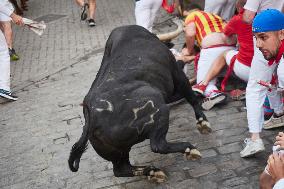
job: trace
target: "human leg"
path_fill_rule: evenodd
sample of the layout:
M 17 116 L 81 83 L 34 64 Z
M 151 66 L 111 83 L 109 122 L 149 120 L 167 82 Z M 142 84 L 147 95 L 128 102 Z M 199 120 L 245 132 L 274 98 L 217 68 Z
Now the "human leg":
M 213 0 L 215 1 L 209 0 L 205 0 L 205 4 L 204 11 L 207 12 L 219 15 L 221 14 L 222 10 L 223 7 L 226 2 L 226 0 Z
M 251 135 L 250 139 L 246 139 L 247 143 L 246 147 L 240 152 L 241 157 L 247 157 L 255 154 L 259 152 L 264 151 L 264 146 L 262 140 L 260 139 L 260 135 L 262 128 L 264 120 L 264 115 L 262 107 L 268 90 L 266 87 L 257 83 L 261 80 L 266 82 L 270 82 L 272 77 L 273 72 L 275 68 L 275 65 L 269 66 L 267 62 L 264 58 L 261 52 L 255 47 L 255 51 L 250 71 L 249 79 L 246 90 L 246 97 L 247 115 L 249 131 Z
M 0 31 L 0 96 L 1 96 L 10 100 L 17 100 L 17 97 L 12 95 L 10 91 L 10 60 L 7 43 L 6 44 L 6 40 L 1 30 Z
M 91 26 L 91 27 L 96 25 L 95 22 L 96 5 L 96 0 L 89 0 L 89 18 L 88 23 L 89 21 L 89 26 Z
M 225 57 L 224 59 L 224 54 L 226 54 L 226 52 L 221 54 L 214 60 L 214 61 L 207 73 L 204 80 L 203 80 L 199 83 L 198 83 L 192 87 L 193 89 L 193 91 L 197 92 L 203 95 L 210 81 L 216 77 L 221 71 L 222 69 L 226 64 Z
M 283 77 L 284 71 L 283 72 L 284 66 L 284 62 L 280 62 L 277 69 L 278 82 L 278 86 L 276 91 L 275 89 L 270 92 L 268 92 L 268 96 L 271 108 L 273 109 L 274 113 L 269 120 L 265 121 L 264 125 L 263 126 L 264 129 L 270 129 L 278 127 L 284 126 L 284 117 L 283 100 L 283 93 L 284 75 Z
M 12 48 L 12 43 L 13 37 L 11 25 L 10 21 L 1 21 L 1 28 L 5 37 L 8 47 L 8 48 Z
M 12 61 L 16 61 L 19 60 L 19 57 L 16 52 L 14 48 L 13 47 L 13 34 L 11 25 L 11 21 L 1 21 L 1 28 L 3 32 L 6 39 L 7 44 L 9 49 L 9 54 Z
M 83 7 L 84 3 L 85 4 L 84 0 L 75 0 L 76 3 L 81 7 Z
M 228 51 L 225 51 L 225 52 L 218 56 L 217 59 L 215 59 L 205 78 L 201 83 L 205 85 L 208 85 L 209 82 L 219 74 L 226 64 L 226 62 L 225 57 Z
M 227 21 L 231 19 L 235 12 L 236 8 L 236 0 L 227 0 L 225 4 L 223 6 L 222 11 L 220 15 L 223 19 Z
M 0 72 L 1 70 L 0 79 L 0 89 L 4 89 L 5 90 L 10 91 L 10 61 L 9 57 L 8 48 L 5 37 L 4 36 L 1 30 L 0 33 Z
M 205 77 L 213 63 L 215 59 L 219 56 L 224 53 L 224 51 L 232 49 L 232 47 L 214 47 L 216 48 L 203 49 L 201 50 L 197 68 L 197 83 L 198 83 L 202 82 L 205 78 Z M 202 106 L 204 110 L 209 110 L 217 104 L 224 102 L 226 98 L 226 96 L 224 93 L 218 92 L 218 90 L 215 84 L 216 84 L 216 77 L 209 82 L 205 89 L 204 94 L 206 97 L 202 102 Z
M 82 21 L 87 19 L 87 10 L 89 6 L 89 5 L 87 2 L 86 4 L 84 0 L 75 0 L 75 1 L 77 4 L 78 5 L 81 7 L 81 13 L 80 18 Z
M 148 0 L 139 0 L 141 1 L 137 1 L 135 5 L 135 11 L 136 25 L 142 26 L 150 31 L 150 6 Z
M 215 63 L 215 60 L 219 58 L 221 59 L 221 56 L 223 56 L 224 52 L 228 51 L 232 49 L 232 47 L 214 47 L 216 48 L 202 49 L 200 53 L 200 57 L 198 62 L 197 73 L 197 83 L 201 83 L 205 80 L 207 75 L 210 71 L 210 69 L 214 66 L 213 64 L 219 64 L 220 63 Z M 218 90 L 216 86 L 215 87 L 216 79 L 217 78 L 212 78 L 207 84 L 206 82 L 207 86 L 205 91 L 204 94 L 207 95 L 211 92 L 215 90 Z M 222 62 L 220 67 L 225 63 L 223 62 Z M 220 69 L 219 66 L 220 65 L 218 65 L 218 69 Z
M 150 11 L 150 17 L 149 26 L 149 30 L 152 31 L 152 29 L 156 15 L 156 14 L 161 6 L 162 4 L 162 0 L 152 0 L 152 5 Z

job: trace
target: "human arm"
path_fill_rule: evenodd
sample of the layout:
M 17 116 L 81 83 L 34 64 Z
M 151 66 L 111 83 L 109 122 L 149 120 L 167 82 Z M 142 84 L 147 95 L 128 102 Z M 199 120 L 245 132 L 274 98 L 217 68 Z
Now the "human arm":
M 0 1 L 0 12 L 6 15 L 7 16 L 11 17 L 12 21 L 16 24 L 18 25 L 22 25 L 24 24 L 23 21 L 22 17 L 18 15 L 13 12 L 13 9 L 8 8 L 3 1 Z
M 12 13 L 10 17 L 11 17 L 13 22 L 18 25 L 24 25 L 23 18 L 20 16 L 14 13 Z
M 244 7 L 245 10 L 243 14 L 243 21 L 250 24 L 252 23 L 255 16 L 260 6 L 260 1 L 262 0 L 251 0 L 247 1 Z
M 185 39 L 188 52 L 189 53 L 184 55 L 191 55 L 193 54 L 194 46 L 196 31 L 196 27 L 194 23 L 195 22 L 190 22 L 190 23 L 186 25 L 184 29 L 185 35 Z

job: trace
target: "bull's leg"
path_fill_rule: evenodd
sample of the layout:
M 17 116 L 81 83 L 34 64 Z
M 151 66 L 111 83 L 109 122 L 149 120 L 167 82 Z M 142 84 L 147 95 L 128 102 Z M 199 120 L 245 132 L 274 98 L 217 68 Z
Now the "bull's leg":
M 167 176 L 166 176 L 164 172 L 159 169 L 152 166 L 132 166 L 129 161 L 129 157 L 125 157 L 118 160 L 112 161 L 114 174 L 117 177 L 124 177 L 143 176 L 147 176 L 149 180 L 159 183 L 166 181 Z
M 180 94 L 184 95 L 184 96 L 189 103 L 190 103 L 194 110 L 196 119 L 197 121 L 197 127 L 199 131 L 203 134 L 207 134 L 211 132 L 212 130 L 208 121 L 202 110 L 200 103 L 201 101 L 201 97 L 195 95 L 186 76 L 182 70 L 178 67 L 177 71 L 174 73 L 173 74 L 174 83 L 175 87 Z
M 199 151 L 193 145 L 188 142 L 184 142 L 170 143 L 166 141 L 166 135 L 168 131 L 169 125 L 169 108 L 165 105 L 159 108 L 159 110 L 160 118 L 154 128 L 150 135 L 150 143 L 152 151 L 158 153 L 164 154 L 171 153 L 178 153 L 176 152 L 184 153 L 187 159 L 195 160 L 201 158 L 201 155 Z
M 109 146 L 107 146 L 102 142 L 99 140 L 97 140 L 91 136 L 90 141 L 92 145 L 98 154 L 105 159 L 112 162 L 114 175 L 117 177 L 124 177 L 143 176 L 147 176 L 149 180 L 151 180 L 157 182 L 164 182 L 166 179 L 166 175 L 160 170 L 152 166 L 132 166 L 129 161 L 129 153 L 130 149 L 126 150 L 122 152 L 116 149 Z

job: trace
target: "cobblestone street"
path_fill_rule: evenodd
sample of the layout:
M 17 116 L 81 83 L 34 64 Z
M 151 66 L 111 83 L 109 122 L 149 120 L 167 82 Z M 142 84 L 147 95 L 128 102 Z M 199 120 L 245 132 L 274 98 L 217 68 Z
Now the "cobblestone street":
M 60 189 L 64 188 L 75 189 L 79 188 L 86 189 L 90 188 L 129 189 L 258 189 L 259 174 L 263 171 L 276 134 L 284 128 L 271 130 L 262 132 L 267 152 L 245 159 L 241 158 L 239 153 L 242 148 L 242 144 L 248 133 L 245 105 L 245 101 L 230 101 L 224 105 L 205 112 L 212 126 L 213 132 L 208 135 L 201 135 L 196 128 L 194 114 L 190 105 L 184 102 L 171 107 L 170 122 L 170 127 L 167 137 L 168 141 L 189 141 L 201 151 L 203 158 L 197 161 L 186 161 L 182 154 L 174 154 L 164 155 L 151 152 L 148 140 L 133 147 L 130 156 L 131 162 L 137 165 L 153 165 L 159 167 L 167 173 L 168 179 L 165 183 L 159 184 L 149 182 L 146 177 L 126 178 L 120 178 L 114 177 L 111 163 L 103 159 L 92 149 L 91 144 L 81 159 L 79 172 L 74 173 L 70 171 L 67 162 L 71 147 L 81 136 L 84 119 L 82 108 L 80 104 L 87 93 L 93 81 L 100 66 L 104 50 L 105 43 L 112 29 L 122 25 L 134 24 L 134 2 L 130 0 L 97 0 L 96 28 L 89 28 L 86 23 L 80 21 L 80 10 L 73 1 L 65 0 L 28 0 L 29 10 L 25 13 L 25 17 L 38 20 L 44 20 L 47 24 L 47 28 L 41 38 L 27 29 L 13 26 L 15 39 L 14 47 L 21 58 L 18 62 L 11 62 L 12 89 L 20 99 L 16 102 L 0 104 L 0 188 L 7 189 L 26 189 L 41 188 Z M 179 48 L 183 42 L 183 35 L 173 41 Z M 164 19 L 160 14 L 158 21 Z M 192 66 L 188 73 L 192 74 Z

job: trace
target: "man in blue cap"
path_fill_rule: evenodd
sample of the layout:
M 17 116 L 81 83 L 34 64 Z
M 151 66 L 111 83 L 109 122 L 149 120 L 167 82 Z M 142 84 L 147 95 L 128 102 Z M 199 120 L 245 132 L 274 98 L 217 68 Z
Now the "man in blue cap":
M 274 112 L 273 119 L 271 127 L 278 127 L 284 125 L 284 119 L 283 102 L 281 102 L 281 93 L 280 89 L 284 87 L 284 62 L 283 58 L 284 46 L 283 42 L 284 38 L 284 14 L 277 10 L 273 9 L 269 9 L 259 13 L 255 18 L 253 22 L 253 31 L 256 38 L 256 47 L 252 64 L 248 83 L 246 91 L 247 93 L 246 98 L 247 114 L 249 131 L 252 137 L 245 140 L 246 146 L 240 153 L 241 157 L 247 157 L 265 150 L 263 142 L 260 136 L 261 131 L 264 123 L 262 106 L 266 95 L 268 95 Z

